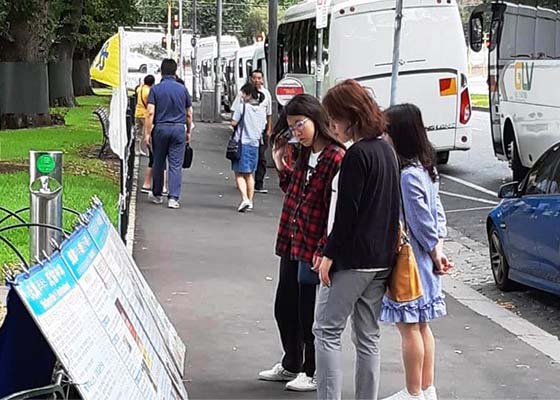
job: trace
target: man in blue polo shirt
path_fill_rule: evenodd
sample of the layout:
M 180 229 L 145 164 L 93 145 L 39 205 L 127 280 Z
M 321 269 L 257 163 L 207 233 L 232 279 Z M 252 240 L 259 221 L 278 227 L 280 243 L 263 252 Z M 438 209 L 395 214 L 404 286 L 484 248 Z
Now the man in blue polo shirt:
M 153 168 L 153 183 L 150 198 L 155 204 L 163 204 L 162 196 L 164 173 L 167 160 L 168 168 L 168 180 L 169 192 L 168 207 L 176 209 L 180 207 L 179 201 L 181 192 L 182 174 L 182 167 L 186 144 L 191 142 L 192 103 L 190 95 L 185 86 L 178 83 L 175 77 L 177 65 L 173 59 L 164 59 L 161 68 L 162 81 L 151 88 L 148 100 L 147 116 L 145 122 L 145 143 L 152 147 L 154 159 Z

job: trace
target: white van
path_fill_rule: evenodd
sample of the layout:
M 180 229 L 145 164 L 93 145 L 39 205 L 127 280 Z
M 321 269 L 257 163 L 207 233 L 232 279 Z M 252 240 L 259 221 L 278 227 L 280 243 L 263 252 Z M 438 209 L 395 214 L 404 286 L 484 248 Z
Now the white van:
M 456 0 L 404 0 L 401 40 L 398 103 L 412 102 L 421 109 L 430 140 L 438 153 L 438 163 L 447 163 L 450 150 L 468 150 L 471 146 L 471 129 L 469 125 L 471 106 L 467 80 L 467 48 Z M 335 84 L 349 78 L 354 79 L 373 90 L 377 102 L 384 108 L 389 106 L 395 12 L 395 0 L 363 1 L 332 1 L 329 12 L 329 25 L 324 31 L 324 72 L 323 94 Z M 278 80 L 288 76 L 299 78 L 304 84 L 306 92 L 315 94 L 316 53 L 317 31 L 315 27 L 316 7 L 314 2 L 307 2 L 288 8 L 279 29 L 278 47 Z

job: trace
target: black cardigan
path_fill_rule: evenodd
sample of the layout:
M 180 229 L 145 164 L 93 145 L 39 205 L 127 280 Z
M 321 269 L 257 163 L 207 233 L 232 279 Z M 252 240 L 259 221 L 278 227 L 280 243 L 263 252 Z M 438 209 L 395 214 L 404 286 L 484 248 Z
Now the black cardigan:
M 329 236 L 323 253 L 335 262 L 332 270 L 359 269 L 392 268 L 395 256 L 400 206 L 399 170 L 394 150 L 385 140 L 378 138 L 358 141 L 347 151 L 341 166 L 336 211 L 333 229 Z

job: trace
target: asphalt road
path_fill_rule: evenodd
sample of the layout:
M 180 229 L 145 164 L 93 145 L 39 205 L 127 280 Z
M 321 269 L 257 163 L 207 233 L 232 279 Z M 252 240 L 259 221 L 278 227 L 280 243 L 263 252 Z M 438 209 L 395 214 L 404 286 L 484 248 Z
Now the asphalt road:
M 498 203 L 498 198 L 487 191 L 497 193 L 501 185 L 511 180 L 511 172 L 506 161 L 500 161 L 494 156 L 490 133 L 489 114 L 484 112 L 474 112 L 472 121 L 473 133 L 473 147 L 467 152 L 452 152 L 448 165 L 438 167 L 443 176 L 440 185 L 441 196 L 447 215 L 449 225 L 468 237 L 480 243 L 487 244 L 486 227 L 487 216 L 493 205 L 489 203 Z M 560 297 L 536 290 L 524 288 L 518 291 L 508 293 L 504 293 L 495 288 L 493 282 L 475 287 L 480 292 L 515 312 L 519 315 L 552 334 L 560 336 Z M 478 185 L 479 189 L 468 186 L 470 184 Z M 488 272 L 490 275 L 490 265 L 488 261 Z M 453 178 L 458 178 L 464 182 L 459 182 Z

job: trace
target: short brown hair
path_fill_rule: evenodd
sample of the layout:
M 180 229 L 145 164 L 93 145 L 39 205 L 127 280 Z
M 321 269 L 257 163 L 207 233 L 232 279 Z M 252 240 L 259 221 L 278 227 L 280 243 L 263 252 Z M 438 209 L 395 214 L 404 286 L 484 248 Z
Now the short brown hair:
M 373 99 L 368 91 L 355 80 L 346 80 L 333 87 L 328 91 L 323 100 L 323 104 L 331 118 L 350 122 L 350 131 L 355 140 L 363 138 L 373 138 L 381 136 L 386 130 L 387 126 L 387 121 L 385 116 L 378 105 Z

